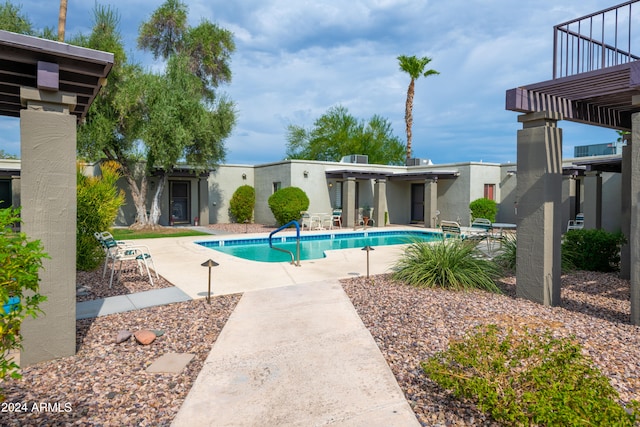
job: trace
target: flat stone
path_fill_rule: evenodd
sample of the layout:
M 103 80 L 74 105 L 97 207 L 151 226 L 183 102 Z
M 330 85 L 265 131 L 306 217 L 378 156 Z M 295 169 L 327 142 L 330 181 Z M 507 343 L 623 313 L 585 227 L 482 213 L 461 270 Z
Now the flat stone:
M 120 330 L 117 335 L 116 340 L 116 344 L 119 344 L 126 341 L 131 337 L 132 333 L 126 330 Z
M 136 332 L 135 331 L 134 336 L 135 338 L 138 343 L 144 345 L 148 345 L 152 343 L 156 338 L 156 334 L 153 332 L 149 330 L 140 330 Z
M 194 358 L 195 354 L 185 353 L 167 353 L 155 360 L 146 370 L 148 373 L 178 373 L 182 371 L 190 361 Z

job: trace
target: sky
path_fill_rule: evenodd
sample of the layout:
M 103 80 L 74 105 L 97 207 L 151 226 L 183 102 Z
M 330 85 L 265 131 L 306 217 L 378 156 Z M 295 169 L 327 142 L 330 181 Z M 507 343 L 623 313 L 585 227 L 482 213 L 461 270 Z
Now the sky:
M 517 122 L 518 113 L 505 110 L 505 93 L 508 89 L 552 79 L 553 26 L 604 9 L 621 2 L 598 0 L 446 0 L 186 0 L 191 26 L 205 19 L 233 32 L 237 49 L 231 58 L 232 82 L 219 88 L 236 103 L 237 125 L 226 143 L 226 164 L 262 164 L 285 159 L 287 126 L 291 124 L 308 128 L 332 106 L 342 105 L 357 119 L 367 120 L 376 114 L 390 120 L 395 135 L 406 142 L 404 115 L 409 76 L 398 68 L 398 55 L 429 56 L 432 60 L 428 66 L 441 74 L 417 79 L 413 112 L 413 157 L 430 160 L 436 164 L 473 161 L 515 163 L 517 131 L 523 127 Z M 164 2 L 160 0 L 101 0 L 99 4 L 112 6 L 121 15 L 120 28 L 129 58 L 152 70 L 162 69 L 162 64 L 136 48 L 138 28 Z M 573 157 L 573 146 L 616 141 L 617 135 L 614 130 L 562 121 L 558 124 L 563 130 L 563 157 Z M 56 27 L 60 2 L 52 0 L 15 0 L 36 28 Z M 90 34 L 94 2 L 84 0 L 68 0 L 67 35 Z M 19 156 L 19 120 L 0 117 L 0 149 Z

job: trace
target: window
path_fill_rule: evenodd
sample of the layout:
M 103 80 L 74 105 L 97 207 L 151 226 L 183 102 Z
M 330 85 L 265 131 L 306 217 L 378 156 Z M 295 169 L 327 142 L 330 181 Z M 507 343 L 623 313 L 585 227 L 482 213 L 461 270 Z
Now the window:
M 495 200 L 495 184 L 484 184 L 484 198 L 491 200 Z
M 281 189 L 281 182 L 273 182 L 273 193 Z
M 341 209 L 342 207 L 342 190 L 343 182 L 341 181 L 337 181 L 335 187 L 335 199 L 334 204 L 335 208 L 337 208 Z

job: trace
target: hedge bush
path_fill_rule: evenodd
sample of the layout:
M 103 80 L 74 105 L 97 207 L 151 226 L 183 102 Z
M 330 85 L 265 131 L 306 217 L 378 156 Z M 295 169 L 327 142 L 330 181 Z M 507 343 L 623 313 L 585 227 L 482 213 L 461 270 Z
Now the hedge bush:
M 551 330 L 538 334 L 525 330 L 517 333 L 512 330 L 502 331 L 495 325 L 481 326 L 461 340 L 452 341 L 448 349 L 421 363 L 423 370 L 427 376 L 444 388 L 452 391 L 456 397 L 464 397 L 472 399 L 481 411 L 488 413 L 502 425 L 519 426 L 633 426 L 638 419 L 638 401 L 632 401 L 626 409 L 618 404 L 619 396 L 608 380 L 583 353 L 574 339 L 554 337 Z
M 14 225 L 20 222 L 18 208 L 0 209 L 0 309 L 3 315 L 0 315 L 0 381 L 8 376 L 15 379 L 20 378 L 19 366 L 14 362 L 8 359 L 10 350 L 17 350 L 21 348 L 20 325 L 27 316 L 36 317 L 41 311 L 38 305 L 47 299 L 39 293 L 39 272 L 42 267 L 42 260 L 49 257 L 43 250 L 43 246 L 39 240 L 30 241 L 25 233 L 14 231 Z M 6 314 L 2 306 L 8 304 L 11 297 L 19 297 L 19 303 Z M 0 402 L 4 401 L 4 396 L 0 388 Z
M 255 189 L 249 185 L 244 185 L 237 188 L 230 201 L 230 212 L 233 219 L 238 223 L 242 223 L 246 221 L 250 222 L 253 216 L 253 212 L 255 207 Z
M 101 176 L 89 177 L 83 174 L 80 165 L 77 169 L 77 231 L 76 266 L 77 270 L 90 271 L 100 265 L 104 258 L 104 252 L 95 238 L 93 233 L 110 230 L 113 225 L 119 209 L 124 202 L 125 198 L 123 190 L 118 191 L 116 184 L 121 175 L 117 163 L 109 161 L 101 164 Z
M 612 233 L 599 229 L 577 229 L 575 230 L 570 230 L 565 234 L 562 245 L 563 258 L 565 257 L 578 269 L 582 270 L 606 272 L 619 271 L 620 255 L 621 246 L 627 241 L 621 232 Z
M 496 218 L 498 208 L 496 201 L 485 198 L 481 198 L 475 200 L 470 203 L 469 207 L 471 211 L 472 221 L 478 218 L 484 218 L 489 220 L 494 223 Z
M 268 202 L 270 208 L 278 224 L 279 225 L 283 225 L 293 220 L 299 220 L 301 216 L 300 212 L 308 209 L 309 205 L 309 200 L 305 192 L 301 189 L 297 187 L 288 187 L 278 190 L 269 197 Z

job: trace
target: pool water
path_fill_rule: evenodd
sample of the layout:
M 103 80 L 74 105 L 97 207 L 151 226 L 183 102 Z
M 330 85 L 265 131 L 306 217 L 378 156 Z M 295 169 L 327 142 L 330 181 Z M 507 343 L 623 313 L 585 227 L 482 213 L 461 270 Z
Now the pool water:
M 316 235 L 300 235 L 300 260 L 306 260 L 319 259 L 325 257 L 325 251 L 353 248 L 362 248 L 368 245 L 373 247 L 378 246 L 405 244 L 418 240 L 427 241 L 433 241 L 441 239 L 441 234 L 437 232 L 419 231 L 373 231 L 369 232 L 320 234 Z M 217 240 L 195 242 L 201 245 L 224 253 L 249 260 L 265 262 L 288 262 L 292 260 L 290 254 L 269 248 L 269 238 L 254 238 L 252 239 Z M 276 234 L 272 238 L 273 246 L 290 251 L 296 254 L 296 239 L 295 235 L 280 236 Z

